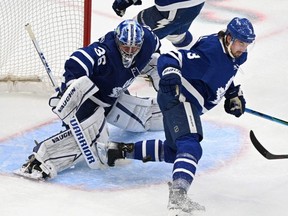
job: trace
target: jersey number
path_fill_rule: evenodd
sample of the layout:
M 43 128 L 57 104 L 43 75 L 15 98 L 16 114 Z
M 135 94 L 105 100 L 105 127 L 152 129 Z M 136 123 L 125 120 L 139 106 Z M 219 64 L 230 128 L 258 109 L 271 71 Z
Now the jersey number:
M 104 49 L 100 47 L 96 48 L 94 48 L 95 53 L 99 56 L 98 61 L 98 65 L 102 65 L 100 64 L 105 65 L 106 63 L 105 49 Z

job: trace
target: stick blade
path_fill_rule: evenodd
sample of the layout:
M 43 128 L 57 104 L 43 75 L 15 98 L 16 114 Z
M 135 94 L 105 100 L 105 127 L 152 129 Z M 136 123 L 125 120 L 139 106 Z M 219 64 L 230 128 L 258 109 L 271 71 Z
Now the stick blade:
M 270 160 L 273 159 L 287 159 L 288 157 L 288 155 L 286 154 L 280 155 L 276 155 L 271 153 L 265 148 L 263 146 L 258 140 L 255 135 L 253 131 L 251 129 L 250 134 L 250 139 L 252 143 L 259 153 L 263 155 L 265 158 Z
M 261 144 L 257 139 L 253 131 L 251 129 L 250 131 L 250 139 L 252 143 L 259 153 L 263 155 L 264 157 L 268 159 L 267 156 L 268 150 L 264 148 Z

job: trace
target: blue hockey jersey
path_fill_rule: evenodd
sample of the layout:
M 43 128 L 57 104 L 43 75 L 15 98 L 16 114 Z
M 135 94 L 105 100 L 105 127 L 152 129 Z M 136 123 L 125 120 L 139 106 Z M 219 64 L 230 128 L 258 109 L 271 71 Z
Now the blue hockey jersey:
M 158 60 L 158 70 L 160 77 L 163 70 L 168 67 L 174 67 L 180 69 L 182 75 L 181 80 L 182 84 L 181 91 L 181 95 L 189 102 L 193 103 L 198 108 L 199 114 L 204 113 L 218 104 L 221 100 L 230 86 L 234 86 L 233 80 L 238 70 L 239 66 L 245 62 L 247 58 L 247 52 L 245 52 L 238 58 L 231 58 L 225 50 L 221 39 L 219 39 L 217 34 L 206 36 L 204 36 L 199 39 L 190 50 L 182 50 L 161 55 Z
M 159 11 L 168 11 L 183 8 L 187 8 L 195 6 L 200 4 L 206 1 L 204 0 L 155 0 L 155 5 Z
M 111 106 L 116 100 L 120 93 L 126 90 L 136 77 L 140 74 L 142 70 L 150 60 L 152 54 L 159 49 L 160 45 L 159 39 L 151 31 L 146 28 L 143 28 L 144 32 L 144 41 L 141 49 L 134 59 L 134 62 L 130 68 L 125 68 L 122 63 L 122 58 L 115 41 L 113 31 L 109 32 L 103 37 L 88 46 L 75 51 L 66 62 L 64 66 L 65 71 L 63 75 L 64 77 L 64 81 L 61 86 L 63 91 L 70 83 L 74 79 L 76 79 L 82 76 L 87 76 L 95 83 L 99 90 L 95 95 L 99 100 Z

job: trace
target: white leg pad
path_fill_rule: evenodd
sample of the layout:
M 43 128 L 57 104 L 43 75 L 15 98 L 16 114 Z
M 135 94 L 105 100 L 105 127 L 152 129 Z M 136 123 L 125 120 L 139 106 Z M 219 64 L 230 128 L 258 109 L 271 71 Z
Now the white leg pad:
M 152 101 L 151 108 L 151 118 L 149 120 L 149 125 L 150 123 L 149 130 L 152 131 L 157 131 L 164 130 L 163 121 L 163 116 L 158 104 L 156 100 L 156 98 L 155 97 Z
M 158 105 L 156 99 L 150 98 L 141 98 L 123 93 L 122 93 L 113 106 L 106 118 L 109 123 L 113 125 L 128 131 L 137 132 L 143 132 L 149 130 L 163 130 L 162 114 Z
M 78 145 L 75 140 L 70 129 L 59 133 L 45 140 L 37 145 L 34 149 L 34 154 L 37 160 L 41 162 L 43 161 L 48 170 L 50 168 L 50 177 L 56 177 L 57 173 L 62 171 L 83 160 L 83 155 L 82 155 Z M 94 154 L 97 155 L 95 141 L 103 143 L 108 143 L 108 130 L 104 115 L 104 109 L 100 106 L 93 115 L 81 123 L 80 123 L 83 130 L 87 139 L 87 143 L 91 146 Z M 103 165 L 99 162 L 99 169 Z

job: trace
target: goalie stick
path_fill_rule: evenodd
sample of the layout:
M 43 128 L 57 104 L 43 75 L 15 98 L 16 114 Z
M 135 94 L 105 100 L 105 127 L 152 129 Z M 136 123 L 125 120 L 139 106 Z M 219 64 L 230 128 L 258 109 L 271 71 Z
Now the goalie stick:
M 70 128 L 79 147 L 87 164 L 91 169 L 95 169 L 99 168 L 99 163 L 104 163 L 97 157 L 96 157 L 87 141 L 87 140 L 83 131 L 80 124 L 77 119 L 75 115 L 69 122 L 69 128 Z M 47 61 L 43 53 L 40 48 L 33 31 L 31 26 L 28 22 L 25 26 L 26 31 L 28 32 L 29 36 L 32 41 L 35 48 L 43 64 L 52 84 L 56 92 L 61 92 L 59 87 L 57 86 L 51 70 Z M 96 151 L 97 153 L 97 148 Z
M 255 135 L 253 131 L 251 129 L 250 134 L 250 138 L 252 143 L 259 153 L 263 155 L 265 158 L 270 160 L 273 159 L 286 159 L 288 158 L 288 154 L 273 154 L 271 153 L 265 148 L 263 146 L 258 140 Z

